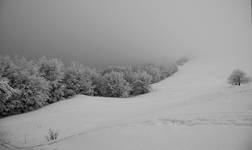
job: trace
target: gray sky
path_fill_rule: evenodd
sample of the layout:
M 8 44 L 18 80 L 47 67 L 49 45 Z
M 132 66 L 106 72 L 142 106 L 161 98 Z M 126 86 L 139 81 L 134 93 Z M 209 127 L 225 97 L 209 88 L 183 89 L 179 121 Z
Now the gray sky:
M 0 0 L 0 50 L 1 54 L 17 54 L 28 57 L 51 56 L 60 58 L 67 61 L 72 60 L 77 60 L 88 65 L 120 64 L 127 63 L 155 61 L 165 60 L 175 56 L 186 55 L 206 56 L 211 55 L 224 55 L 228 53 L 234 55 L 238 55 L 245 54 L 252 58 L 252 48 L 250 6 L 250 0 Z

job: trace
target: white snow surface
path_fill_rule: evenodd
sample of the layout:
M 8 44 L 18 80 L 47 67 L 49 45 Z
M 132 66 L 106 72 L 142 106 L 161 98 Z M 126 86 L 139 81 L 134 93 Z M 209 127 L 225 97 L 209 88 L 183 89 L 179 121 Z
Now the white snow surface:
M 156 84 L 152 85 L 152 92 L 139 96 L 128 98 L 113 98 L 95 97 L 80 95 L 68 100 L 61 101 L 32 112 L 8 117 L 0 119 L 0 149 L 17 149 L 52 150 L 151 150 L 252 150 L 252 84 L 248 84 L 240 86 L 232 86 L 227 84 L 227 79 L 233 69 L 239 68 L 245 71 L 248 75 L 252 76 L 252 67 L 248 60 L 236 61 L 233 59 L 200 59 L 194 58 L 183 66 L 180 67 L 178 72 L 172 76 Z M 45 137 L 48 133 L 48 129 L 52 129 L 58 132 L 59 135 L 56 141 L 48 143 Z

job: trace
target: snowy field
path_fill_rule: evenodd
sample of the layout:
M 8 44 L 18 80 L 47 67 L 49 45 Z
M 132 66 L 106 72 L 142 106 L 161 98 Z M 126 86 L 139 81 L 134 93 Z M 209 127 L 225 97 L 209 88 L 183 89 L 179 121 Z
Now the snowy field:
M 233 69 L 238 68 L 245 71 L 248 75 L 252 76 L 252 68 L 249 61 L 236 62 L 231 59 L 225 59 L 225 63 L 222 59 L 199 59 L 195 58 L 181 67 L 177 73 L 170 77 L 152 86 L 152 91 L 151 93 L 130 98 L 110 98 L 94 97 L 79 95 L 69 100 L 62 101 L 32 112 L 0 119 L 0 150 L 14 149 L 37 150 L 252 150 L 252 83 L 238 87 L 231 86 L 227 84 L 227 79 Z M 59 134 L 58 140 L 52 143 L 48 143 L 45 137 L 48 133 L 48 129 L 56 130 Z

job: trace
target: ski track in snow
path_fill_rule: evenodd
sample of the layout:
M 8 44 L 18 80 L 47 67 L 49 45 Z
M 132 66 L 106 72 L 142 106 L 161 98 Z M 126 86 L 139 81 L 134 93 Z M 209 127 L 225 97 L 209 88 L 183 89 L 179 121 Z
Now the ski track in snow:
M 153 120 L 148 120 L 141 122 L 140 122 L 133 124 L 129 124 L 129 126 L 133 126 L 150 125 L 167 125 L 188 126 L 207 125 L 216 125 L 235 126 L 252 126 L 252 114 L 242 113 L 235 113 L 232 112 L 228 113 L 212 113 L 201 114 L 203 113 L 197 114 L 191 114 L 179 115 L 169 116 L 165 118 L 160 118 Z

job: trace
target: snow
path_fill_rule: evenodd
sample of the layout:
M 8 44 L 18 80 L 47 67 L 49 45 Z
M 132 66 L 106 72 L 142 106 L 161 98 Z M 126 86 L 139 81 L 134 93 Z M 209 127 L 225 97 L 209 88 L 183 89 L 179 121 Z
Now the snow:
M 152 86 L 152 92 L 147 94 L 129 98 L 112 98 L 94 97 L 79 95 L 71 99 L 56 103 L 35 111 L 19 115 L 4 118 L 0 120 L 0 145 L 5 146 L 0 148 L 4 150 L 8 147 L 16 149 L 40 149 L 49 150 L 56 149 L 60 150 L 79 149 L 97 150 L 101 149 L 116 150 L 135 150 L 154 150 L 165 150 L 169 149 L 176 150 L 198 150 L 252 150 L 252 84 L 243 85 L 239 87 L 231 86 L 227 84 L 227 78 L 234 69 L 238 68 L 244 71 L 251 76 L 252 70 L 251 63 L 244 64 L 245 60 L 239 61 L 234 61 L 230 58 L 220 59 L 194 58 L 189 62 L 182 66 L 176 74 Z M 48 134 L 48 129 L 56 130 L 59 134 L 58 140 L 49 144 L 44 137 Z

